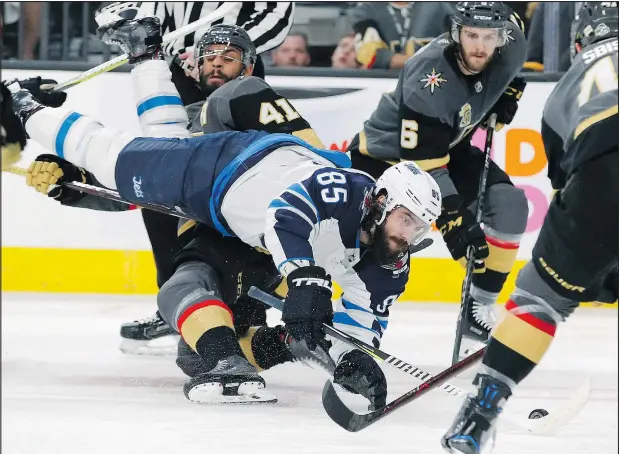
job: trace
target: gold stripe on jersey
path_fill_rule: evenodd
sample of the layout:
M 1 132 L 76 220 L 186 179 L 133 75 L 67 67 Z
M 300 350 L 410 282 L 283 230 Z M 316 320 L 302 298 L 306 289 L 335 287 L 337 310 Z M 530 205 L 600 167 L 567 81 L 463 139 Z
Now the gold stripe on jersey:
M 198 223 L 194 220 L 187 220 L 178 228 L 177 232 L 177 236 L 180 236 L 187 231 L 195 226 Z
M 274 291 L 273 293 L 282 298 L 286 298 L 288 291 L 287 281 L 286 279 L 282 279 L 282 280 L 278 286 Z
M 358 135 L 359 139 L 359 152 L 364 155 L 369 156 L 371 156 L 368 151 L 367 148 L 367 142 L 365 132 L 363 129 Z
M 321 140 L 319 138 L 315 131 L 311 128 L 307 128 L 302 130 L 295 131 L 291 134 L 301 139 L 313 146 L 317 148 L 324 149 L 325 147 Z
M 446 156 L 439 158 L 419 160 L 413 160 L 422 170 L 427 171 L 435 169 L 447 165 L 450 159 L 450 155 L 446 155 Z
M 604 120 L 614 115 L 618 115 L 618 104 L 615 105 L 596 114 L 591 116 L 585 120 L 580 123 L 575 130 L 574 137 L 573 139 L 575 139 L 585 130 L 591 126 L 596 123 Z

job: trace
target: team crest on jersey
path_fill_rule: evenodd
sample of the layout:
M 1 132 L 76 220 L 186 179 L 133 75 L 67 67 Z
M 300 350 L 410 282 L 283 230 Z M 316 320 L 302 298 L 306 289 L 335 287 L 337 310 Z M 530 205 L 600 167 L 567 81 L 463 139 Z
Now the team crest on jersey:
M 459 112 L 460 121 L 459 126 L 460 128 L 464 128 L 470 125 L 471 123 L 471 106 L 468 102 L 461 107 L 461 108 Z
M 482 91 L 483 87 L 481 82 L 479 81 L 477 82 L 476 83 L 474 87 L 476 92 L 476 93 L 480 93 Z
M 435 88 L 441 88 L 441 84 L 448 81 L 442 77 L 442 72 L 437 72 L 435 68 L 433 68 L 430 74 L 425 74 L 426 77 L 420 80 L 420 82 L 425 82 L 424 88 L 430 88 L 431 94 L 435 94 L 434 93 Z

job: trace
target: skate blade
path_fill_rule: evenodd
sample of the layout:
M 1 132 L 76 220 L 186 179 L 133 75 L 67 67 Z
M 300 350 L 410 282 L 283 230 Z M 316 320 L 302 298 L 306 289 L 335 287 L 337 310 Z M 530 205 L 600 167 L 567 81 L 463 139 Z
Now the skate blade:
M 119 347 L 122 353 L 129 355 L 167 357 L 172 356 L 176 356 L 177 352 L 177 348 L 180 336 L 175 334 L 176 335 L 169 335 L 147 341 L 136 340 L 132 339 L 122 339 L 121 343 Z
M 224 389 L 224 385 L 216 382 L 202 384 L 196 385 L 188 392 L 187 397 L 191 402 L 202 404 L 232 404 L 243 405 L 263 403 L 277 403 L 277 397 L 265 390 L 262 383 L 254 382 L 248 382 L 240 384 L 236 395 L 223 395 Z

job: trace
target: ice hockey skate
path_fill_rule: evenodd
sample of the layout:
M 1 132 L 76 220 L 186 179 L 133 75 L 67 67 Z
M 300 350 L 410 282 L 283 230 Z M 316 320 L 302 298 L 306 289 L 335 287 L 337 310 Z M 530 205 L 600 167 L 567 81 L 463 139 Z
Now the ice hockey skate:
M 476 380 L 478 387 L 478 396 L 470 395 L 468 396 L 449 430 L 442 438 L 442 446 L 449 452 L 453 454 L 478 454 L 489 453 L 493 448 L 495 440 L 497 419 L 507 398 L 511 395 L 510 389 L 503 383 L 487 375 L 477 375 Z
M 186 397 L 192 402 L 204 404 L 238 404 L 271 403 L 277 402 L 277 398 L 265 390 L 265 380 L 259 376 L 256 369 L 242 357 L 235 355 L 221 360 L 207 373 L 201 374 L 187 381 L 184 385 L 183 390 Z
M 121 325 L 120 334 L 122 338 L 120 349 L 123 353 L 133 355 L 172 356 L 176 354 L 178 342 L 180 337 L 161 317 L 158 311 L 156 314 L 150 317 Z

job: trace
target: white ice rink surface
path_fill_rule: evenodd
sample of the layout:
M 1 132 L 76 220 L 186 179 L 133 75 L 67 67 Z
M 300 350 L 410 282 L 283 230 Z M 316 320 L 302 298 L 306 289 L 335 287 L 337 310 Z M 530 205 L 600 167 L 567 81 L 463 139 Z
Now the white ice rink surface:
M 187 402 L 181 389 L 185 379 L 171 358 L 126 357 L 118 349 L 120 324 L 155 312 L 154 298 L 127 298 L 94 296 L 2 295 L 2 452 L 6 454 L 38 453 L 217 454 L 244 453 L 287 454 L 442 453 L 439 440 L 460 405 L 460 400 L 436 390 L 359 433 L 347 433 L 326 416 L 320 402 L 324 375 L 298 364 L 287 364 L 263 373 L 269 389 L 279 397 L 279 403 L 248 406 L 204 406 Z M 556 340 L 540 367 L 524 382 L 505 411 L 526 418 L 530 410 L 541 407 L 551 410 L 589 375 L 592 379 L 592 393 L 583 411 L 554 437 L 531 436 L 503 421 L 494 454 L 609 454 L 618 452 L 618 328 L 617 309 L 581 309 L 558 332 Z M 449 365 L 457 305 L 396 304 L 381 348 L 432 373 Z M 385 367 L 390 401 L 420 383 L 404 373 Z M 469 377 L 454 379 L 453 384 L 468 388 Z M 274 310 L 270 310 L 270 323 L 278 319 Z

